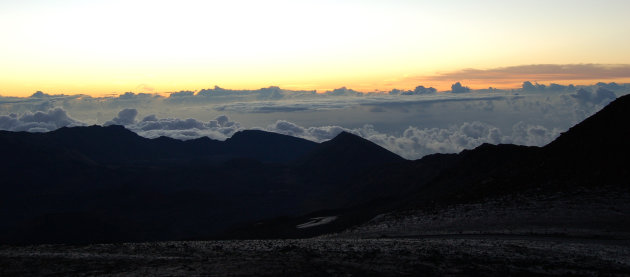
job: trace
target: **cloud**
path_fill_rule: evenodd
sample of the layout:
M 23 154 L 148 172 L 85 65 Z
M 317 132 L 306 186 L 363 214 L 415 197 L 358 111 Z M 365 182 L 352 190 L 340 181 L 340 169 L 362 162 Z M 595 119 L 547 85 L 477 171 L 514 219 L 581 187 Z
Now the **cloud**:
M 65 125 L 89 123 L 121 124 L 145 137 L 167 136 L 180 139 L 189 139 L 205 136 L 220 140 L 225 139 L 245 126 L 301 137 L 315 141 L 324 141 L 344 130 L 366 137 L 407 158 L 418 158 L 424 155 L 439 152 L 457 152 L 484 142 L 494 142 L 540 145 L 551 140 L 557 133 L 557 129 L 564 130 L 595 112 L 613 99 L 630 91 L 629 84 L 601 83 L 589 86 L 540 85 L 534 82 L 529 82 L 534 89 L 554 90 L 560 93 L 526 93 L 522 90 L 491 90 L 465 94 L 436 92 L 431 88 L 419 86 L 412 91 L 399 90 L 391 94 L 383 93 L 343 96 L 351 90 L 340 90 L 340 95 L 296 93 L 273 87 L 248 92 L 227 90 L 237 101 L 220 102 L 220 96 L 205 96 L 200 93 L 185 93 L 181 98 L 191 100 L 183 104 L 168 102 L 167 98 L 152 94 L 138 94 L 130 92 L 114 97 L 67 96 L 38 93 L 33 97 L 0 97 L 0 114 L 4 114 L 1 128 L 7 130 L 34 131 L 49 131 Z M 31 119 L 28 114 L 49 114 L 59 105 L 67 119 Z M 216 87 L 203 93 L 222 95 L 224 89 Z M 283 93 L 282 99 L 270 99 L 277 93 Z M 215 100 L 198 101 L 206 98 Z
M 572 80 L 600 80 L 623 79 L 630 78 L 630 64 L 618 64 L 614 65 L 604 64 L 534 64 L 532 65 L 525 65 L 484 69 L 478 69 L 470 68 L 456 71 L 439 73 L 431 76 L 414 77 L 409 79 L 420 81 L 429 81 L 476 80 L 485 83 L 491 82 L 499 84 L 516 83 L 525 80 L 547 81 Z
M 30 98 L 46 98 L 52 96 L 41 91 L 36 91 L 35 93 L 30 96 Z
M 525 91 L 544 91 L 546 87 L 544 84 L 537 84 L 539 83 L 531 84 L 533 83 L 529 81 L 525 81 L 522 85 L 522 90 Z M 556 89 L 560 87 L 560 85 L 558 85 L 554 84 Z
M 154 115 L 145 116 L 141 121 L 126 124 L 126 127 L 142 136 L 150 138 L 155 138 L 161 136 L 165 136 L 185 140 L 197 138 L 204 136 L 219 140 L 224 140 L 232 135 L 236 132 L 241 129 L 240 124 L 230 120 L 227 116 L 223 115 L 217 117 L 213 120 L 207 122 L 203 122 L 192 118 L 187 119 L 167 118 L 158 118 Z
M 114 118 L 110 121 L 105 122 L 104 126 L 113 125 L 129 125 L 134 123 L 135 122 L 135 118 L 139 112 L 135 109 L 131 109 L 127 108 L 129 109 L 124 109 L 119 112 L 117 117 Z
M 455 82 L 451 87 L 451 92 L 454 93 L 467 93 L 471 91 L 470 87 L 462 86 L 460 82 Z
M 413 90 L 409 90 L 405 91 L 397 89 L 393 89 L 388 93 L 391 95 L 417 95 L 432 94 L 437 92 L 436 88 L 431 87 L 427 88 L 421 85 L 414 88 L 416 89 Z
M 492 125 L 476 121 L 471 122 L 466 122 L 460 125 L 447 128 L 426 128 L 422 129 L 415 127 L 410 127 L 405 130 L 401 136 L 394 136 L 378 132 L 368 125 L 358 131 L 362 136 L 382 146 L 391 151 L 409 159 L 417 159 L 429 154 L 440 153 L 457 153 L 465 149 L 472 149 L 484 143 L 490 143 L 494 144 L 505 143 L 514 143 L 522 145 L 530 145 L 541 146 L 550 142 L 561 133 L 558 129 L 548 129 L 544 127 L 535 125 L 531 125 L 520 122 L 513 126 L 512 134 L 508 135 L 504 134 L 500 129 Z
M 264 130 L 278 133 L 302 138 L 318 142 L 321 142 L 326 140 L 330 140 L 343 131 L 351 132 L 357 134 L 356 130 L 347 129 L 340 126 L 330 126 L 310 127 L 306 128 L 285 120 L 279 120 L 272 124 L 267 126 Z
M 195 92 L 193 91 L 180 91 L 178 92 L 174 92 L 170 93 L 169 98 L 186 97 L 190 97 L 195 95 Z
M 186 103 L 190 104 L 195 103 L 218 103 L 246 101 L 273 101 L 287 98 L 291 99 L 309 97 L 315 97 L 319 95 L 314 91 L 300 91 L 283 89 L 276 86 L 272 86 L 255 90 L 236 90 L 226 89 L 216 86 L 214 88 L 208 89 L 202 89 L 197 92 L 191 91 L 186 91 L 172 92 L 165 102 L 174 103 Z
M 575 94 L 571 94 L 570 96 L 577 100 L 581 105 L 593 104 L 598 105 L 605 105 L 617 98 L 616 97 L 615 93 L 600 86 L 594 93 L 591 91 L 584 88 L 580 88 Z
M 364 94 L 363 93 L 350 89 L 349 89 L 345 87 L 340 87 L 342 88 L 338 88 L 331 91 L 327 91 L 323 94 L 329 95 L 336 96 L 361 96 Z
M 345 109 L 351 107 L 360 105 L 369 106 L 390 106 L 426 103 L 453 102 L 483 100 L 498 100 L 504 97 L 495 93 L 491 94 L 476 93 L 464 96 L 442 93 L 432 93 L 413 94 L 408 94 L 404 96 L 388 94 L 367 95 L 363 97 L 350 96 L 346 97 L 342 96 L 323 97 L 295 100 L 290 100 L 286 99 L 275 101 L 252 101 L 234 102 L 214 105 L 214 109 L 218 111 L 226 111 L 244 113 L 263 113 L 286 112 L 311 111 L 321 111 L 337 109 Z
M 457 153 L 465 149 L 472 149 L 484 143 L 498 144 L 503 143 L 514 143 L 522 145 L 542 146 L 550 142 L 561 134 L 559 129 L 548 129 L 539 125 L 533 125 L 520 122 L 514 125 L 510 135 L 506 135 L 498 128 L 489 124 L 476 121 L 465 123 L 447 128 L 425 128 L 409 127 L 399 136 L 392 135 L 376 131 L 372 125 L 366 125 L 361 128 L 350 129 L 339 126 L 303 127 L 285 120 L 280 120 L 273 124 L 268 126 L 265 130 L 303 138 L 318 142 L 326 141 L 333 138 L 342 131 L 350 132 L 365 138 L 383 147 L 408 159 L 417 159 L 429 154 L 440 153 Z
M 152 98 L 157 98 L 162 97 L 156 94 L 146 93 L 140 93 L 136 94 L 132 92 L 126 92 L 118 96 L 118 99 L 129 100 L 135 99 Z
M 550 130 L 542 126 L 538 125 L 527 124 L 521 121 L 516 124 L 512 127 L 512 135 L 504 142 L 511 143 L 521 145 L 538 146 L 542 146 L 550 142 L 561 134 L 560 130 L 556 128 Z
M 626 89 L 626 86 L 620 85 L 614 82 L 606 83 L 602 82 L 598 82 L 596 85 L 596 86 L 607 89 L 613 91 L 621 91 Z
M 17 131 L 42 132 L 57 130 L 56 129 L 67 126 L 75 126 L 84 125 L 84 124 L 68 116 L 67 112 L 61 108 L 54 108 L 44 112 L 40 111 L 34 112 L 27 112 L 19 116 L 15 114 L 4 115 L 0 116 L 0 130 Z
M 414 95 L 425 94 L 429 94 L 436 93 L 437 91 L 436 89 L 432 87 L 426 88 L 423 86 L 418 86 L 413 90 L 413 92 L 409 91 L 411 92 L 402 93 L 402 95 Z
M 332 125 L 326 126 L 304 127 L 286 120 L 279 120 L 263 128 L 254 128 L 307 139 L 318 142 L 322 142 L 333 138 L 343 131 L 349 132 L 360 136 L 382 146 L 391 151 L 409 159 L 417 159 L 429 154 L 438 153 L 456 153 L 466 149 L 471 149 L 483 143 L 513 143 L 525 145 L 536 145 L 541 146 L 548 143 L 561 133 L 558 129 L 549 129 L 539 125 L 533 125 L 520 122 L 512 127 L 511 134 L 507 135 L 498 128 L 490 124 L 476 121 L 451 126 L 447 128 L 420 128 L 411 126 L 406 129 L 398 136 L 377 131 L 372 125 L 365 125 L 360 128 L 348 128 Z M 232 121 L 225 114 L 207 122 L 203 122 L 195 119 L 159 118 L 154 115 L 145 116 L 141 121 L 136 121 L 138 111 L 134 109 L 123 109 L 108 124 L 120 124 L 144 137 L 153 138 L 164 136 L 186 140 L 205 136 L 213 139 L 224 140 L 243 129 L 239 122 Z M 44 112 L 26 113 L 20 116 L 13 114 L 0 116 L 0 129 L 14 131 L 23 131 L 38 132 L 51 131 L 66 126 L 79 126 L 84 124 L 68 116 L 65 110 L 58 108 Z

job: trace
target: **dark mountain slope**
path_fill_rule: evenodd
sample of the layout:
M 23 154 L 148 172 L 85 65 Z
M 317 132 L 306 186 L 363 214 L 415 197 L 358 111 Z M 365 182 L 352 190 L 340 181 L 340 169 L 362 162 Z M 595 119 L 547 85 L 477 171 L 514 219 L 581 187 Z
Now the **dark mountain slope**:
M 262 222 L 234 231 L 242 237 L 252 238 L 259 234 L 263 237 L 306 237 L 331 232 L 338 232 L 366 221 L 379 214 L 386 213 L 403 216 L 409 210 L 421 210 L 434 211 L 446 206 L 467 203 L 477 203 L 493 199 L 506 199 L 518 195 L 537 195 L 541 196 L 570 195 L 580 191 L 583 199 L 606 199 L 606 191 L 630 193 L 629 159 L 630 155 L 630 95 L 621 97 L 594 115 L 569 130 L 545 147 L 531 147 L 511 145 L 496 145 L 484 144 L 474 149 L 448 155 L 440 154 L 427 156 L 417 161 L 381 166 L 347 181 L 342 186 L 348 188 L 341 199 L 362 199 L 358 201 L 350 200 L 343 210 L 326 211 L 302 217 Z M 305 230 L 295 229 L 297 224 L 316 216 L 336 216 L 334 223 Z M 589 218 L 585 215 L 579 228 L 589 228 L 587 222 L 598 222 L 597 218 Z M 564 221 L 559 219 L 556 227 L 563 228 Z M 554 222 L 544 222 L 554 227 Z M 584 191 L 593 195 L 583 195 Z M 373 202 L 365 201 L 373 198 Z
M 329 182 L 338 183 L 353 177 L 358 174 L 371 170 L 375 167 L 389 164 L 405 162 L 406 160 L 395 154 L 361 137 L 348 133 L 344 131 L 331 140 L 324 142 L 319 145 L 311 152 L 300 159 L 297 163 L 300 173 L 307 179 L 319 182 Z
M 602 183 L 622 185 L 629 185 L 630 181 L 630 94 L 618 98 L 598 112 L 570 129 L 555 140 L 543 148 L 545 154 L 548 170 L 565 176 L 558 176 L 577 182 L 597 185 Z
M 336 189 L 302 182 L 295 177 L 300 175 L 292 167 L 283 164 L 313 150 L 318 144 L 298 138 L 259 131 L 241 132 L 224 142 L 202 138 L 185 142 L 163 137 L 152 139 L 143 138 L 119 126 L 99 127 L 99 126 L 65 128 L 49 133 L 26 133 L 0 132 L 0 148 L 4 153 L 0 171 L 5 177 L 0 187 L 0 241 L 21 243 L 135 241 L 183 239 L 210 235 L 236 223 L 284 215 L 293 216 L 327 208 L 325 201 L 311 201 L 336 197 Z
M 206 137 L 185 141 L 162 137 L 154 139 L 148 139 L 140 136 L 122 126 L 114 125 L 110 126 L 66 127 L 47 133 L 19 133 L 3 132 L 2 140 L 13 143 L 11 147 L 16 147 L 27 153 L 31 152 L 37 156 L 36 152 L 41 151 L 41 157 L 31 157 L 27 160 L 62 158 L 62 154 L 51 153 L 72 153 L 86 159 L 102 164 L 147 164 L 197 161 L 204 162 L 221 162 L 231 159 L 247 158 L 265 162 L 278 162 L 283 163 L 292 161 L 313 149 L 317 144 L 307 140 L 274 133 L 259 131 L 245 131 L 237 133 L 231 138 L 224 142 L 213 140 Z M 18 152 L 14 151 L 17 157 Z
M 94 125 L 86 127 L 64 127 L 54 131 L 42 134 L 32 134 L 35 135 L 41 135 L 51 144 L 67 149 L 78 152 L 100 163 L 107 164 L 132 163 L 138 160 L 160 159 L 164 154 L 161 149 L 157 149 L 149 140 L 138 135 L 128 130 L 122 126 L 114 125 L 103 127 Z M 178 144 L 174 140 L 172 144 Z
M 488 197 L 493 195 L 508 194 L 531 189 L 548 191 L 567 190 L 583 187 L 619 186 L 626 187 L 630 184 L 629 168 L 630 156 L 630 94 L 619 98 L 592 116 L 571 128 L 545 147 L 529 147 L 509 145 L 482 145 L 472 150 L 463 151 L 459 156 L 459 161 L 449 169 L 443 172 L 428 186 L 422 189 L 423 193 L 434 199 L 439 196 L 465 199 L 472 198 Z
M 456 154 L 435 154 L 416 161 L 407 161 L 368 141 L 348 133 L 343 133 L 328 142 L 318 144 L 290 137 L 258 131 L 241 132 L 223 143 L 205 138 L 185 142 L 166 138 L 148 139 L 140 137 L 121 127 L 88 127 L 66 128 L 43 134 L 0 132 L 0 148 L 3 152 L 0 171 L 5 177 L 0 186 L 0 242 L 82 242 L 168 240 L 207 237 L 218 234 L 235 224 L 285 216 L 283 220 L 269 220 L 264 224 L 246 225 L 245 238 L 264 233 L 265 237 L 310 236 L 344 229 L 362 223 L 381 213 L 475 201 L 525 192 L 548 193 L 571 191 L 577 188 L 607 187 L 628 188 L 628 129 L 630 117 L 629 97 L 624 95 L 544 148 L 509 145 L 485 145 Z M 337 217 L 331 225 L 297 230 L 295 224 L 309 222 L 311 217 Z
M 618 98 L 592 116 L 572 127 L 551 143 L 544 147 L 549 151 L 562 151 L 565 155 L 572 151 L 576 151 L 582 155 L 586 154 L 593 155 L 597 153 L 605 155 L 613 153 L 627 153 L 630 151 L 627 143 L 630 136 L 630 99 L 630 95 L 626 95 Z M 581 151 L 587 151 L 586 153 Z
M 257 130 L 246 130 L 237 132 L 230 138 L 225 141 L 227 151 L 233 155 L 240 157 L 247 157 L 261 161 L 276 162 L 284 162 L 294 160 L 313 150 L 317 145 L 317 143 L 303 139 L 285 135 Z

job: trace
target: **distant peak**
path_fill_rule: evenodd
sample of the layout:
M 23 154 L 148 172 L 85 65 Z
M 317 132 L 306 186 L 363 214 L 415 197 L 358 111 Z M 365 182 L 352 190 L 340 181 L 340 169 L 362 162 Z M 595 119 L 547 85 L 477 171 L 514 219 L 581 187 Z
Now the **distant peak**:
M 234 134 L 233 136 L 248 134 L 264 134 L 271 133 L 266 131 L 254 129 L 249 129 L 247 130 L 240 130 L 235 133 Z
M 231 144 L 245 144 L 249 145 L 268 144 L 298 143 L 312 145 L 316 145 L 316 143 L 299 137 L 272 132 L 261 130 L 252 129 L 254 130 L 246 130 L 238 131 L 225 141 Z
M 228 140 L 237 140 L 249 138 L 272 137 L 273 136 L 282 136 L 279 134 L 265 131 L 261 130 L 240 130 L 233 134 Z
M 343 131 L 340 133 L 331 140 L 329 141 L 367 141 L 367 140 L 357 135 L 350 133 L 346 131 Z
M 122 125 L 110 125 L 106 126 L 103 126 L 103 128 L 114 130 L 128 130 Z M 91 125 L 98 128 L 100 126 L 96 125 Z
M 87 126 L 63 127 L 56 130 L 49 132 L 53 134 L 64 135 L 70 135 L 79 134 L 99 136 L 108 135 L 120 135 L 136 137 L 139 136 L 134 132 L 128 129 L 121 125 L 112 125 L 106 126 L 95 125 Z

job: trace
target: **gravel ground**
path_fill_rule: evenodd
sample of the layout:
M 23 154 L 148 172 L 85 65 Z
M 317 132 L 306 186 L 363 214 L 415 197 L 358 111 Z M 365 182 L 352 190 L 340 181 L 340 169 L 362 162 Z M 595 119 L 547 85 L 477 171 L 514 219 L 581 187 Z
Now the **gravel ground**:
M 113 244 L 105 244 L 78 246 L 66 245 L 0 246 L 0 276 L 84 276 L 91 275 L 126 276 L 132 275 L 173 276 L 406 276 L 410 275 L 439 276 L 464 276 L 477 275 L 488 276 L 525 275 L 559 276 L 570 275 L 599 276 L 630 276 L 630 241 L 517 236 L 474 236 L 468 237 L 460 235 L 413 239 L 337 239 L 323 238 L 296 240 L 201 241 Z
M 343 232 L 311 239 L 293 240 L 259 240 L 203 241 L 70 245 L 0 246 L 0 276 L 137 276 L 398 276 L 608 276 L 630 276 L 630 202 L 630 193 L 608 191 L 584 192 L 548 195 L 518 196 L 486 200 L 479 203 L 460 204 L 433 210 L 421 210 L 383 214 L 364 224 Z
M 630 191 L 597 191 L 585 190 L 571 193 L 557 193 L 550 195 L 538 195 L 534 193 L 489 199 L 473 203 L 452 205 L 431 210 L 411 210 L 380 215 L 364 224 L 337 234 L 331 234 L 330 237 L 343 238 L 411 237 L 419 235 L 474 234 L 548 235 L 574 237 L 590 237 L 630 239 Z

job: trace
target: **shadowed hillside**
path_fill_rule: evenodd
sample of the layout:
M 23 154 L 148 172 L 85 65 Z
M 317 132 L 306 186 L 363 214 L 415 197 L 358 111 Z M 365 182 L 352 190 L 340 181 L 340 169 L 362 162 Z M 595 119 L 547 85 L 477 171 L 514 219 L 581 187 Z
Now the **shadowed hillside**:
M 184 141 L 167 138 L 145 139 L 120 126 L 64 128 L 47 133 L 0 132 L 0 149 L 4 156 L 0 163 L 0 174 L 6 176 L 0 186 L 0 240 L 13 243 L 148 241 L 205 238 L 270 238 L 305 237 L 341 231 L 369 222 L 379 214 L 396 214 L 403 211 L 440 209 L 450 205 L 466 205 L 489 199 L 506 199 L 515 195 L 550 195 L 586 191 L 593 194 L 583 199 L 606 199 L 604 191 L 625 191 L 629 189 L 628 156 L 630 97 L 625 95 L 544 147 L 487 144 L 456 154 L 434 154 L 415 161 L 408 161 L 360 137 L 344 132 L 331 140 L 320 144 L 293 137 L 260 131 L 244 131 L 223 142 L 206 138 Z M 578 226 L 589 227 L 591 217 L 613 218 L 594 213 L 578 220 Z M 615 228 L 625 228 L 624 221 L 619 224 Z

